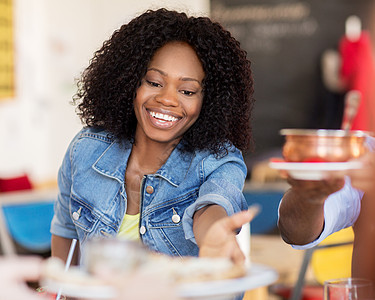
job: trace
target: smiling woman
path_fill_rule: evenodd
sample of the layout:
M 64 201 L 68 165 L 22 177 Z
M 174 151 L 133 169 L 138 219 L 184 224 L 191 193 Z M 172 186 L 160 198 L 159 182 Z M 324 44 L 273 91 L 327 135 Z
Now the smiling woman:
M 189 17 L 184 13 L 161 9 L 156 11 L 148 11 L 119 28 L 95 55 L 79 82 L 76 100 L 79 115 L 85 127 L 78 133 L 69 146 L 59 172 L 59 194 L 52 223 L 52 255 L 65 259 L 71 239 L 79 239 L 83 260 L 85 243 L 94 237 L 105 236 L 138 239 L 152 250 L 174 256 L 198 256 L 200 249 L 205 249 L 203 256 L 225 256 L 240 264 L 244 263 L 244 256 L 235 240 L 236 229 L 250 220 L 251 215 L 240 213 L 236 222 L 228 217 L 248 208 L 242 190 L 247 172 L 241 151 L 247 150 L 251 143 L 251 132 L 250 121 L 253 102 L 253 85 L 250 62 L 236 40 L 219 24 L 205 17 Z M 226 230 L 214 230 L 225 224 Z
M 171 150 L 176 146 L 181 139 L 183 135 L 195 122 L 198 118 L 200 113 L 203 99 L 202 86 L 202 82 L 204 78 L 204 71 L 201 63 L 197 55 L 191 46 L 186 43 L 176 42 L 172 42 L 167 44 L 157 51 L 151 61 L 149 67 L 145 76 L 142 80 L 141 86 L 137 89 L 137 95 L 134 101 L 134 109 L 138 122 L 136 132 L 136 140 L 140 135 L 145 134 L 145 140 L 151 140 L 157 142 L 171 143 Z

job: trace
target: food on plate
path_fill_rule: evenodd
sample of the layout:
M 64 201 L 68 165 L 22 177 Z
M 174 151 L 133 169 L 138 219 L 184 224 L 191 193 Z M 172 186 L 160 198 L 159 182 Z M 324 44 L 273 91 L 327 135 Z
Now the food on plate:
M 77 266 L 72 266 L 65 272 L 65 266 L 64 262 L 60 259 L 55 257 L 50 257 L 44 261 L 42 272 L 42 280 L 64 283 L 73 283 L 79 285 L 102 285 L 104 284 L 102 280 L 93 276 L 86 272 L 85 272 Z
M 103 266 L 119 273 L 134 271 L 151 273 L 152 272 L 157 272 L 157 276 L 166 276 L 168 280 L 175 281 L 213 280 L 239 277 L 245 275 L 245 267 L 241 265 L 236 265 L 228 258 L 173 257 L 151 251 L 139 242 L 115 239 L 94 239 L 87 244 L 85 251 L 85 260 L 84 264 L 86 269 L 89 273 L 94 273 L 95 268 L 99 268 Z
M 241 265 L 236 265 L 226 258 L 199 258 L 195 257 L 175 258 L 160 256 L 157 255 L 152 258 L 144 265 L 140 265 L 137 269 L 125 270 L 121 274 L 131 273 L 135 271 L 142 274 L 156 274 L 165 277 L 171 282 L 180 283 L 221 280 L 241 277 L 246 274 L 246 268 Z M 63 262 L 59 259 L 55 258 L 48 258 L 45 262 L 42 278 L 62 283 L 73 283 L 79 285 L 106 285 L 102 280 L 81 268 L 72 265 L 69 270 L 65 271 Z
M 104 267 L 110 270 L 116 276 L 120 276 L 135 273 L 164 277 L 172 283 L 185 283 L 192 282 L 221 280 L 241 277 L 246 275 L 246 267 L 243 265 L 237 265 L 227 258 L 170 257 L 165 255 L 147 251 L 143 247 L 138 246 L 131 242 L 114 240 L 101 240 L 95 247 L 96 250 L 90 253 L 87 266 L 83 267 L 71 266 L 66 272 L 64 264 L 60 259 L 52 257 L 45 260 L 42 277 L 48 282 L 48 280 L 65 284 L 72 283 L 78 285 L 106 285 L 103 281 L 95 275 L 95 270 Z M 105 250 L 107 245 L 111 245 L 111 255 Z
M 151 272 L 156 272 L 161 276 L 165 276 L 169 280 L 173 282 L 180 283 L 209 281 L 229 279 L 243 277 L 246 273 L 246 269 L 244 265 L 234 264 L 229 258 L 212 258 L 206 257 L 202 258 L 194 257 L 185 257 L 181 258 L 177 257 L 171 257 L 163 255 L 151 255 L 148 263 L 140 267 L 140 272 L 150 273 Z

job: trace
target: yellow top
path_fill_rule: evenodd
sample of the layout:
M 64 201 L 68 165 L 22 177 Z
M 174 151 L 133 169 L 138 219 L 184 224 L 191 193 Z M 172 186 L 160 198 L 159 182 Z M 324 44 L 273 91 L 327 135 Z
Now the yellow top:
M 122 238 L 130 240 L 138 240 L 140 239 L 139 232 L 139 219 L 140 215 L 139 213 L 135 215 L 131 215 L 125 214 L 121 225 L 119 229 L 118 236 L 120 238 Z

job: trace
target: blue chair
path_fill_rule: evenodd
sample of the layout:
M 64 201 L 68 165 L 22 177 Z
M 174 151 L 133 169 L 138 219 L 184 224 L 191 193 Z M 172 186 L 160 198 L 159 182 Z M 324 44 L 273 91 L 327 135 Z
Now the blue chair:
M 284 191 L 258 190 L 250 191 L 252 190 L 245 190 L 244 193 L 245 198 L 249 206 L 253 204 L 259 204 L 261 207 L 261 211 L 257 217 L 251 222 L 251 234 L 267 234 L 271 233 L 277 229 L 278 211 L 279 202 L 283 196 Z
M 42 253 L 50 251 L 51 243 L 50 225 L 53 215 L 53 199 L 50 201 L 46 201 L 21 204 L 8 204 L 2 206 L 5 225 L 11 238 L 20 246 L 29 251 L 35 253 Z

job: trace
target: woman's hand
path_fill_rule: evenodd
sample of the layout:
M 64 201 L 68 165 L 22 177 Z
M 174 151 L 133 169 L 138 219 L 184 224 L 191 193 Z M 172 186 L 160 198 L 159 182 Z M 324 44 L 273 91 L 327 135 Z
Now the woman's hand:
M 199 254 L 200 257 L 227 257 L 237 264 L 243 264 L 245 260 L 245 257 L 238 244 L 236 238 L 236 230 L 240 228 L 245 224 L 250 222 L 256 215 L 259 209 L 258 207 L 255 207 L 246 211 L 242 211 L 229 217 L 222 218 L 215 222 L 208 230 L 201 243 Z

